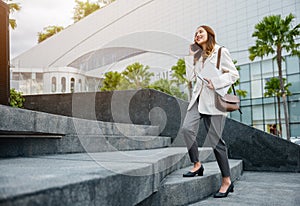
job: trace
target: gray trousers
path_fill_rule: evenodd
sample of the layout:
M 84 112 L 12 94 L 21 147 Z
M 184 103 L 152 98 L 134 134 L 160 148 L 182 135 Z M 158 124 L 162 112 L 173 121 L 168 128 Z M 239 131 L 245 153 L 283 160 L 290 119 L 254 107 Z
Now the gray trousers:
M 192 163 L 199 162 L 199 158 L 198 145 L 196 137 L 198 132 L 200 119 L 201 118 L 203 119 L 205 128 L 207 133 L 207 135 L 204 142 L 203 147 L 212 147 L 218 164 L 221 171 L 223 177 L 230 177 L 230 171 L 226 144 L 222 138 L 222 134 L 225 121 L 226 117 L 222 115 L 207 115 L 199 113 L 197 108 L 198 104 L 197 101 L 191 109 L 187 111 L 182 128 L 182 131 L 188 151 L 188 153 Z

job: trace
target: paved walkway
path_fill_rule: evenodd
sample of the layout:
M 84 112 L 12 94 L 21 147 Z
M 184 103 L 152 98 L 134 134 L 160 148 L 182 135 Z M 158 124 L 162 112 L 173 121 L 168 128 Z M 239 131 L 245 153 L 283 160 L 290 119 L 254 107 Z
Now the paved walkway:
M 259 172 L 244 172 L 242 176 L 239 180 L 235 182 L 235 189 L 234 193 L 230 193 L 227 198 L 217 199 L 210 197 L 204 200 L 190 205 L 191 206 L 201 206 L 203 205 L 216 206 L 220 205 L 225 206 L 241 206 L 245 205 L 266 206 L 300 206 L 300 173 Z

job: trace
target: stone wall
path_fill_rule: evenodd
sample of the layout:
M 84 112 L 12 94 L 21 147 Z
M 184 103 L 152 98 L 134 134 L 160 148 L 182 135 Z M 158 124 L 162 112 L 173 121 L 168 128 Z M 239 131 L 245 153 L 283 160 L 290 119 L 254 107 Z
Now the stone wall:
M 24 106 L 27 109 L 45 112 L 55 114 L 86 119 L 109 122 L 128 123 L 147 125 L 159 125 L 161 130 L 161 135 L 168 136 L 175 138 L 180 128 L 181 122 L 185 114 L 187 106 L 187 102 L 154 90 L 146 89 L 141 90 L 130 90 L 126 91 L 79 93 L 69 94 L 37 95 L 24 96 L 26 100 Z
M 185 146 L 180 130 L 185 115 L 188 102 L 184 101 L 154 90 L 145 89 L 140 90 L 88 93 L 65 94 L 55 95 L 42 95 L 26 96 L 26 100 L 25 107 L 29 109 L 70 116 L 103 121 L 140 124 L 157 125 L 160 127 L 160 136 L 168 136 L 172 137 L 172 146 Z M 275 136 L 248 126 L 231 119 L 227 119 L 224 127 L 223 137 L 228 146 L 230 158 L 243 160 L 245 170 L 260 171 L 271 171 L 300 172 L 300 146 L 282 139 Z M 200 147 L 203 144 L 205 136 L 203 122 L 201 121 L 197 138 Z

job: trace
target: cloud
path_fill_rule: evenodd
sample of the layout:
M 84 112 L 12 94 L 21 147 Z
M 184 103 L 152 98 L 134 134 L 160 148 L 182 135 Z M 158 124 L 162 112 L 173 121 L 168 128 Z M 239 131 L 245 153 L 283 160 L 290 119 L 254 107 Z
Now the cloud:
M 67 27 L 69 25 L 73 23 L 72 17 L 73 15 L 73 9 L 75 6 L 75 0 L 21 0 L 17 1 L 21 6 L 21 11 L 13 13 L 10 17 L 16 19 L 17 23 L 17 28 L 14 30 L 10 30 L 10 55 L 11 59 L 22 53 L 26 51 L 37 44 L 37 33 L 43 31 L 43 28 L 52 25 Z

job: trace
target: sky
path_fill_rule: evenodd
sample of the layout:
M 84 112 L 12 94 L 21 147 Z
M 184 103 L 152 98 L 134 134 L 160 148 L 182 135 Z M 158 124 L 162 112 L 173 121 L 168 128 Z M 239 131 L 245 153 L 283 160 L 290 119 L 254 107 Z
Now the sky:
M 14 30 L 10 29 L 10 57 L 11 59 L 24 52 L 36 45 L 37 45 L 38 35 L 37 37 L 38 32 L 42 32 L 44 27 L 51 26 L 61 26 L 66 27 L 73 23 L 73 16 L 75 4 L 75 0 L 13 0 L 17 3 L 20 3 L 21 9 L 20 11 L 10 14 L 10 18 L 16 19 L 17 24 L 17 28 Z

